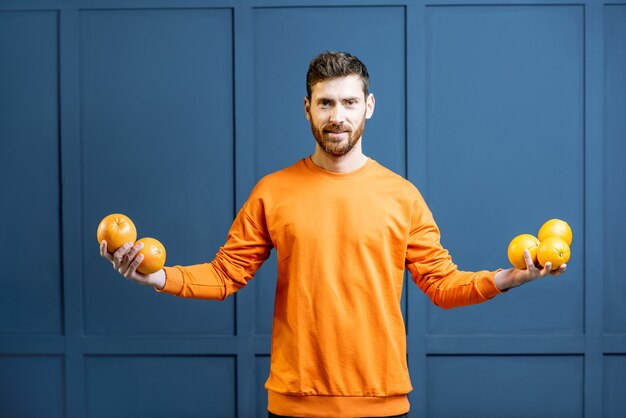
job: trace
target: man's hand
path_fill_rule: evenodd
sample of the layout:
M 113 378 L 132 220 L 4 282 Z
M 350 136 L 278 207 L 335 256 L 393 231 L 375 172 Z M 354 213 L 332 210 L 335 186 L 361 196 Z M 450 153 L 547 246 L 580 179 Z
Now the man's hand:
M 163 269 L 151 274 L 145 275 L 137 272 L 137 268 L 143 259 L 143 254 L 136 255 L 143 248 L 143 244 L 139 243 L 133 246 L 130 242 L 125 244 L 112 254 L 107 251 L 107 243 L 104 239 L 100 245 L 100 255 L 108 260 L 113 264 L 113 268 L 126 278 L 138 284 L 148 286 L 153 286 L 161 291 L 165 285 L 166 277 Z
M 557 270 L 553 271 L 551 269 L 552 265 L 549 261 L 541 270 L 535 266 L 528 250 L 524 250 L 524 258 L 527 268 L 524 270 L 513 268 L 497 272 L 494 278 L 494 281 L 497 288 L 502 291 L 512 288 L 545 276 L 560 276 L 566 269 L 566 264 L 561 265 Z

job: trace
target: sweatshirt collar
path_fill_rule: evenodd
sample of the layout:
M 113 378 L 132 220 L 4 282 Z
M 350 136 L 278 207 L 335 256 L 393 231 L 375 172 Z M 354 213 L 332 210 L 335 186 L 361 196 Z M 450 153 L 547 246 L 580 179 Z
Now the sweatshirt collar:
M 312 160 L 311 156 L 307 157 L 302 160 L 304 164 L 308 170 L 313 172 L 335 180 L 345 180 L 355 178 L 365 173 L 371 169 L 376 164 L 375 160 L 368 157 L 366 161 L 362 166 L 357 169 L 350 172 L 342 173 L 332 172 L 324 169 L 316 165 Z

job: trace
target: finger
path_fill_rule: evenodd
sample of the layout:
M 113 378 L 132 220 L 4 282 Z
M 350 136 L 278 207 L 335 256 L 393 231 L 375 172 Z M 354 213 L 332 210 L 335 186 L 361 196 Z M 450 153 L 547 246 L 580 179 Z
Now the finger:
M 108 251 L 108 243 L 104 240 L 103 240 L 100 245 L 100 255 L 110 261 L 112 261 L 112 256 Z
M 141 249 L 142 249 L 144 245 L 142 242 L 138 242 L 140 243 L 135 244 L 126 255 L 126 256 L 128 260 L 132 260 Z
M 551 273 L 552 275 L 557 276 L 561 275 L 566 270 L 567 266 L 566 264 L 562 264 L 559 268 Z
M 115 252 L 113 255 L 113 260 L 117 267 L 119 268 L 123 261 L 124 257 L 130 248 L 132 244 L 130 242 L 123 245 L 117 250 Z
M 544 267 L 541 271 L 541 276 L 544 276 L 550 274 L 552 270 L 552 264 L 551 262 L 547 262 Z
M 524 281 L 528 281 L 533 280 L 540 276 L 540 271 L 534 263 L 530 254 L 529 250 L 524 250 L 523 257 L 526 264 L 525 277 Z
M 526 264 L 527 269 L 530 269 L 534 264 L 531 256 L 529 250 L 524 250 L 523 254 L 523 258 Z
M 136 270 L 143 260 L 144 257 L 143 254 L 139 254 L 129 265 L 125 272 L 124 271 L 124 276 L 128 278 L 136 273 Z

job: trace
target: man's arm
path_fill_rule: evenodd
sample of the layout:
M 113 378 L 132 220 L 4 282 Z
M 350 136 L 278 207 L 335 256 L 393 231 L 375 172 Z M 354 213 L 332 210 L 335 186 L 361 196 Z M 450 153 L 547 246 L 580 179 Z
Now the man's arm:
M 100 246 L 100 255 L 111 262 L 115 270 L 129 280 L 141 285 L 152 286 L 157 290 L 181 297 L 222 300 L 245 286 L 269 255 L 273 245 L 265 224 L 262 206 L 258 204 L 251 204 L 249 199 L 239 213 L 231 226 L 226 243 L 211 262 L 188 266 L 165 267 L 153 274 L 144 275 L 136 271 L 142 260 L 142 254 L 137 255 L 142 246 L 141 242 L 133 247 L 131 242 L 124 245 L 113 254 L 107 253 L 107 245 L 104 240 Z
M 212 262 L 208 263 L 186 266 L 165 267 L 166 281 L 162 291 L 180 297 L 223 300 L 243 287 L 251 280 L 258 269 L 269 256 L 273 245 L 266 228 L 260 225 L 261 221 L 255 222 L 246 212 L 245 205 L 231 226 L 226 243 L 219 250 Z
M 524 254 L 528 269 L 522 270 L 516 269 L 472 272 L 462 271 L 453 263 L 450 255 L 440 242 L 440 233 L 431 213 L 420 194 L 413 204 L 412 213 L 412 227 L 408 242 L 407 250 L 406 265 L 412 275 L 414 281 L 433 303 L 445 309 L 474 304 L 481 303 L 494 297 L 501 292 L 511 288 L 547 275 L 557 276 L 565 272 L 565 266 L 551 272 L 550 266 L 546 266 L 541 270 L 533 265 L 530 254 Z

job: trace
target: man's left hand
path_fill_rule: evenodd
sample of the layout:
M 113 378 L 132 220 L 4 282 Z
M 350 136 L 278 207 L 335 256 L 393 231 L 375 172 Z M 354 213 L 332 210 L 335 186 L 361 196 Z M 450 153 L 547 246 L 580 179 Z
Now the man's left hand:
M 561 265 L 558 269 L 552 271 L 552 264 L 549 262 L 541 269 L 535 266 L 528 250 L 524 250 L 524 258 L 527 268 L 523 270 L 513 268 L 506 270 L 502 270 L 496 273 L 494 280 L 496 286 L 501 292 L 509 289 L 537 279 L 546 276 L 560 276 L 567 268 L 566 264 Z

